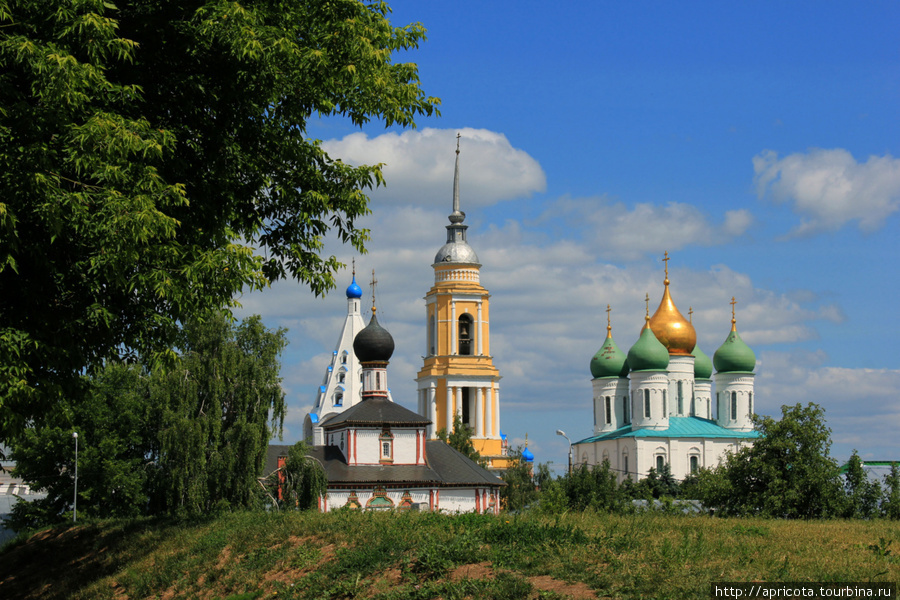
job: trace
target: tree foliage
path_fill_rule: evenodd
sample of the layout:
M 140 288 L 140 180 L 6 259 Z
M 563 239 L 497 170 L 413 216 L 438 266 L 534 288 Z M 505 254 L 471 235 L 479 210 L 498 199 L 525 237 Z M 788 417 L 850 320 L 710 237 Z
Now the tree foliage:
M 425 35 L 422 26 L 392 27 L 386 3 L 354 0 L 245 1 L 193 0 L 123 0 L 114 4 L 100 0 L 0 0 L 0 287 L 5 290 L 0 305 L 0 439 L 9 438 L 58 399 L 78 394 L 81 374 L 119 356 L 169 359 L 180 324 L 231 305 L 236 293 L 291 276 L 319 293 L 333 287 L 337 258 L 320 255 L 327 231 L 363 252 L 367 233 L 355 224 L 369 209 L 365 190 L 383 183 L 380 166 L 351 166 L 327 155 L 306 132 L 311 118 L 338 116 L 360 125 L 374 118 L 388 125 L 413 126 L 415 116 L 431 114 L 439 101 L 423 94 L 415 64 L 392 62 L 393 54 L 415 48 Z
M 475 434 L 473 428 L 463 422 L 460 415 L 455 414 L 453 421 L 453 430 L 449 435 L 445 427 L 437 431 L 436 436 L 456 450 L 483 467 L 486 466 L 486 462 L 476 450 L 472 441 L 472 436 Z
M 845 476 L 846 503 L 844 516 L 848 518 L 871 518 L 878 515 L 880 501 L 882 497 L 882 491 L 878 481 L 870 481 L 868 475 L 864 469 L 862 460 L 854 450 L 848 463 Z
M 782 417 L 778 422 L 770 417 L 753 417 L 761 436 L 752 445 L 727 456 L 723 465 L 711 471 L 701 472 L 698 477 L 700 487 L 706 495 L 700 498 L 706 506 L 718 508 L 726 514 L 754 514 L 786 518 L 817 518 L 841 515 L 844 511 L 845 499 L 837 463 L 830 455 L 830 431 L 825 424 L 823 408 L 811 403 L 804 407 L 800 404 L 782 407 Z
M 309 455 L 309 447 L 301 440 L 289 449 L 287 460 L 282 468 L 276 485 L 281 491 L 281 505 L 288 508 L 296 508 L 302 510 L 314 509 L 318 507 L 318 499 L 327 491 L 327 479 L 322 465 L 314 458 Z
M 286 410 L 277 361 L 285 344 L 284 330 L 271 331 L 262 326 L 259 317 L 252 317 L 236 326 L 223 314 L 204 323 L 190 322 L 183 333 L 178 362 L 151 370 L 140 365 L 111 362 L 94 376 L 84 378 L 88 392 L 82 400 L 58 402 L 49 414 L 26 429 L 14 444 L 15 474 L 30 483 L 34 490 L 47 492 L 46 499 L 15 505 L 15 525 L 20 528 L 53 522 L 72 513 L 75 462 L 72 432 L 79 432 L 78 476 L 78 510 L 83 516 L 120 517 L 162 513 L 196 515 L 223 508 L 256 506 L 260 493 L 257 480 L 263 469 L 269 439 L 280 430 Z
M 531 463 L 525 461 L 522 455 L 523 448 L 519 447 L 509 453 L 509 466 L 503 473 L 501 478 L 507 485 L 501 488 L 500 493 L 501 500 L 505 509 L 511 511 L 522 510 L 536 502 L 539 496 L 539 492 L 534 483 Z

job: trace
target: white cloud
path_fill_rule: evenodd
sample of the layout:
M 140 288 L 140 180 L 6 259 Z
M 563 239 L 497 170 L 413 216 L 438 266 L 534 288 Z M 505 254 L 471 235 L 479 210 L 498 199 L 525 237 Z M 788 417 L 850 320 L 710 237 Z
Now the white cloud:
M 881 459 L 895 457 L 900 453 L 900 438 L 895 433 L 900 425 L 900 404 L 896 402 L 897 391 L 900 387 L 900 369 L 851 368 L 822 366 L 828 357 L 822 352 L 770 352 L 763 352 L 757 383 L 757 396 L 763 400 L 758 412 L 778 417 L 781 405 L 814 402 L 825 409 L 827 423 L 832 431 L 832 454 L 842 460 L 848 458 L 852 450 L 856 449 L 872 458 Z
M 800 224 L 791 231 L 790 236 L 801 236 L 837 230 L 851 221 L 857 221 L 861 231 L 870 232 L 882 227 L 886 219 L 900 208 L 900 160 L 889 156 L 872 156 L 864 163 L 858 163 L 848 151 L 841 149 L 826 150 L 815 149 L 806 154 L 798 153 L 779 158 L 776 152 L 767 150 L 753 158 L 757 192 L 760 198 L 769 193 L 776 202 L 789 202 L 802 219 Z
M 513 147 L 505 135 L 483 129 L 463 128 L 458 130 L 427 128 L 420 130 L 383 134 L 370 139 L 365 133 L 353 133 L 339 140 L 324 141 L 322 147 L 333 157 L 338 157 L 350 164 L 384 164 L 383 172 L 388 186 L 372 192 L 372 197 L 382 203 L 433 206 L 450 206 L 457 132 L 461 135 L 460 154 L 460 195 L 464 209 L 490 205 L 498 201 L 528 196 L 546 190 L 546 177 L 539 163 L 525 152 Z
M 690 246 L 710 246 L 723 244 L 745 234 L 754 221 L 750 212 L 744 209 L 726 211 L 722 224 L 712 224 L 705 213 L 693 205 L 673 202 L 663 205 L 647 203 L 639 203 L 630 208 L 621 202 L 613 202 L 605 197 L 588 198 L 561 198 L 541 217 L 545 221 L 559 215 L 567 219 L 567 225 L 580 232 L 581 236 L 590 240 L 592 248 L 603 258 L 633 260 L 649 255 L 661 254 L 666 250 L 671 251 Z

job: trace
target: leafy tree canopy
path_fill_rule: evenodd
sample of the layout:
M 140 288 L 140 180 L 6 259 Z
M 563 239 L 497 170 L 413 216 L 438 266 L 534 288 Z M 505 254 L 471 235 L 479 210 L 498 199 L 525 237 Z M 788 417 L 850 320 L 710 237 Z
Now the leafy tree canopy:
M 78 479 L 78 509 L 81 516 L 124 517 L 161 513 L 195 515 L 225 508 L 245 508 L 257 505 L 263 492 L 257 480 L 263 470 L 269 439 L 280 430 L 286 410 L 281 384 L 279 357 L 285 345 L 285 330 L 267 330 L 255 316 L 236 326 L 223 314 L 202 323 L 193 320 L 186 327 L 179 346 L 180 360 L 171 365 L 154 368 L 111 362 L 93 376 L 84 378 L 88 393 L 77 401 L 65 399 L 14 441 L 15 474 L 48 495 L 40 501 L 16 503 L 13 525 L 20 528 L 52 523 L 71 513 L 74 490 L 75 459 L 72 432 L 79 432 Z
M 423 94 L 415 64 L 392 62 L 393 54 L 415 48 L 425 35 L 422 26 L 393 27 L 387 3 L 352 0 L 241 0 L 123 0 L 114 4 L 101 0 L 0 0 L 0 289 L 0 439 L 8 439 L 56 400 L 80 392 L 80 375 L 114 357 L 168 358 L 180 324 L 232 305 L 236 293 L 291 276 L 320 294 L 332 287 L 337 258 L 320 255 L 327 231 L 363 252 L 368 233 L 355 225 L 369 210 L 364 190 L 383 183 L 380 166 L 351 166 L 327 155 L 306 133 L 309 119 L 341 115 L 359 126 L 374 118 L 389 125 L 414 126 L 414 117 L 432 114 L 439 101 Z
M 715 470 L 699 472 L 696 490 L 703 492 L 700 498 L 706 506 L 719 508 L 727 514 L 756 514 L 786 518 L 817 518 L 841 515 L 845 509 L 845 496 L 837 462 L 829 454 L 831 442 L 830 431 L 825 424 L 824 409 L 813 403 L 806 405 L 782 406 L 782 418 L 776 421 L 770 417 L 753 416 L 760 437 L 753 445 L 728 456 L 724 464 Z

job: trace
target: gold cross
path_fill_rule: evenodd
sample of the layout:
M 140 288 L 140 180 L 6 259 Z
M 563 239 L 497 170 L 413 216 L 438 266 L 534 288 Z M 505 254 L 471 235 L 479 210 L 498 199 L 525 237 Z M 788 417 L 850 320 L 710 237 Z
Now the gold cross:
M 374 313 L 376 311 L 375 302 L 375 290 L 377 282 L 374 269 L 372 271 L 372 279 L 370 285 L 372 289 L 372 309 Z
M 735 319 L 735 309 L 736 301 L 734 295 L 730 303 L 732 307 L 732 320 L 734 323 Z
M 692 317 L 693 311 L 692 307 L 689 307 L 689 322 L 693 323 L 692 322 Z
M 611 324 L 610 319 L 610 315 L 611 309 L 609 303 L 607 306 L 606 313 L 607 311 L 608 328 L 609 328 Z
M 460 145 L 460 141 L 461 135 L 458 131 L 457 136 L 457 145 L 456 154 L 458 155 L 460 151 L 459 149 Z
M 670 259 L 668 256 L 667 250 L 664 254 L 664 259 L 662 259 L 665 264 L 665 276 L 667 280 L 668 278 L 668 264 L 667 264 Z
M 645 295 L 646 313 L 646 317 L 649 321 L 649 294 L 647 293 Z

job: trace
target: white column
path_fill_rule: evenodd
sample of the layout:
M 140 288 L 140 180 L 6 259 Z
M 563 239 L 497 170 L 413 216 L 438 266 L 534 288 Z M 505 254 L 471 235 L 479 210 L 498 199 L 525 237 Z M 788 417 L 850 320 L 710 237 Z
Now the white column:
M 456 413 L 461 419 L 463 414 L 462 405 L 462 387 L 458 386 L 456 388 L 456 393 L 455 397 L 456 401 Z
M 431 382 L 428 391 L 428 412 L 427 416 L 431 423 L 428 427 L 428 438 L 434 438 L 436 415 L 436 390 L 434 382 Z
M 451 307 L 450 330 L 451 335 L 450 340 L 450 355 L 454 355 L 458 354 L 457 341 L 457 330 L 458 328 L 456 314 L 456 304 L 455 300 L 451 300 Z
M 477 320 L 476 329 L 477 335 L 477 355 L 484 355 L 482 341 L 483 337 L 484 329 L 482 318 L 482 303 L 480 300 L 477 305 Z
M 484 392 L 484 388 L 480 387 L 476 389 L 476 437 L 480 438 L 484 438 L 484 426 L 483 411 L 484 405 L 483 400 Z
M 453 398 L 452 393 L 453 391 L 449 381 L 446 384 L 446 412 L 447 418 L 446 429 L 448 433 L 452 432 L 453 420 Z
M 487 407 L 486 411 L 486 432 L 485 436 L 489 438 L 496 437 L 493 428 L 494 419 L 493 415 L 494 411 L 494 400 L 492 392 L 494 388 L 491 386 L 486 389 L 487 398 L 485 399 Z
M 499 407 L 500 402 L 499 397 L 499 385 L 494 390 L 494 404 L 493 409 L 495 412 L 495 419 L 494 423 L 495 429 L 495 436 L 499 437 L 500 430 Z

